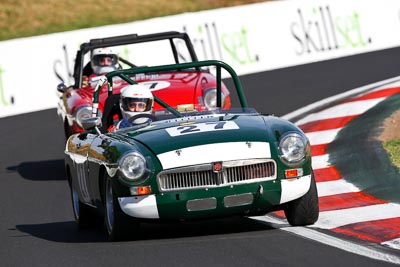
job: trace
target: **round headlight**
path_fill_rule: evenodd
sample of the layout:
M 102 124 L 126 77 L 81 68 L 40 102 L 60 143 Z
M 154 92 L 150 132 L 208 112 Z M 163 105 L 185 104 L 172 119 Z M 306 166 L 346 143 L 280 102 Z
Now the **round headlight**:
M 217 104 L 217 90 L 215 89 L 210 89 L 206 91 L 205 90 L 204 99 L 204 103 L 208 110 L 209 109 L 215 109 Z M 224 106 L 225 96 L 222 92 L 221 104 L 221 107 Z
M 290 165 L 296 164 L 303 160 L 306 157 L 308 148 L 308 143 L 307 139 L 303 136 L 299 134 L 295 133 L 290 133 L 282 138 L 279 145 L 279 148 L 281 155 L 282 160 L 287 164 Z
M 119 164 L 119 167 L 124 177 L 130 180 L 134 181 L 139 179 L 143 177 L 146 172 L 146 161 L 142 155 L 138 153 L 134 153 L 128 154 L 122 158 Z

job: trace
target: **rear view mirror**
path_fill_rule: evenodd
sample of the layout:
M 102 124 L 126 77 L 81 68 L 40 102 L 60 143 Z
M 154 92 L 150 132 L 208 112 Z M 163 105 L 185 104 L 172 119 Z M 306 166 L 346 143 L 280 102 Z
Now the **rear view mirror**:
M 65 93 L 65 92 L 67 88 L 65 84 L 64 83 L 60 83 L 57 87 L 57 91 L 61 93 Z

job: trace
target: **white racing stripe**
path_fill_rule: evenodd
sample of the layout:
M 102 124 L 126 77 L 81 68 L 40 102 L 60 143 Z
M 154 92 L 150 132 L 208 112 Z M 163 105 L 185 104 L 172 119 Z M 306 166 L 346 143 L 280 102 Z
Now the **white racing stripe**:
M 342 179 L 339 180 L 322 182 L 318 182 L 317 185 L 318 195 L 319 197 L 328 196 L 339 194 L 349 193 L 354 192 L 358 192 L 361 190 L 354 185 Z
M 363 113 L 376 105 L 380 102 L 387 98 L 383 97 L 381 98 L 377 98 L 373 99 L 356 101 L 344 103 L 326 109 L 320 112 L 311 114 L 296 122 L 296 125 L 301 125 L 309 122 L 335 118 L 342 117 L 358 115 Z
M 306 135 L 309 140 L 311 145 L 315 145 L 326 144 L 331 143 L 336 137 L 341 128 L 337 128 L 337 129 L 328 130 L 313 132 L 306 133 Z
M 331 229 L 343 226 L 350 224 L 370 221 L 377 220 L 388 219 L 393 218 L 400 217 L 400 205 L 393 203 L 388 203 L 384 204 L 380 204 L 361 207 L 338 210 L 334 210 L 330 211 L 320 212 L 318 221 L 311 227 L 323 229 Z
M 224 143 L 207 144 L 189 147 L 166 152 L 157 155 L 161 163 L 164 170 L 179 167 L 201 164 L 206 164 L 212 162 L 259 158 L 271 158 L 270 144 L 266 142 L 228 142 Z

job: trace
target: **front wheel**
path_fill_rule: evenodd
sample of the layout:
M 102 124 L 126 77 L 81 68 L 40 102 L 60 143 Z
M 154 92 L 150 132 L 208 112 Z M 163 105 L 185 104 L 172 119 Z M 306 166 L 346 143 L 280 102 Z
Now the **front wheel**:
M 109 239 L 112 241 L 124 240 L 132 237 L 139 232 L 138 230 L 140 226 L 138 222 L 133 218 L 125 214 L 121 209 L 119 205 L 117 196 L 116 196 L 112 187 L 112 182 L 110 177 L 106 173 L 105 176 L 104 195 L 105 225 Z
M 317 189 L 313 172 L 311 178 L 311 182 L 309 191 L 305 195 L 286 204 L 284 210 L 287 219 L 290 225 L 295 226 L 302 226 L 314 224 L 318 220 L 319 214 L 319 209 Z
M 80 229 L 86 229 L 95 227 L 98 223 L 97 219 L 98 219 L 93 210 L 88 206 L 82 203 L 79 199 L 77 190 L 71 185 L 70 189 L 71 191 L 71 195 L 73 210 L 73 211 L 76 223 L 77 222 Z

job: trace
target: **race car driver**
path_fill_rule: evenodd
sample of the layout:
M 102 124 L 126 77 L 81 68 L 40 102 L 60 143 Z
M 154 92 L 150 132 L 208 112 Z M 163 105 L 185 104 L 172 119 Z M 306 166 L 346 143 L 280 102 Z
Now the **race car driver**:
M 113 48 L 108 47 L 104 48 L 97 48 L 91 51 L 91 61 L 84 67 L 83 72 L 83 82 L 84 86 L 87 86 L 90 79 L 96 76 L 105 74 L 109 72 L 114 71 L 120 68 L 118 55 L 116 53 Z
M 119 68 L 118 57 L 116 53 L 114 52 L 113 48 L 107 48 L 109 47 L 105 48 L 99 48 L 92 50 L 91 55 L 91 66 L 94 74 L 99 75 L 113 71 L 117 70 Z
M 151 122 L 151 115 L 153 107 L 154 101 L 153 95 L 150 90 L 146 87 L 142 85 L 138 84 L 135 84 L 127 86 L 121 90 L 120 101 L 120 108 L 123 119 L 115 126 L 113 125 L 107 129 L 108 132 L 118 129 L 129 127 L 135 125 L 143 124 Z

